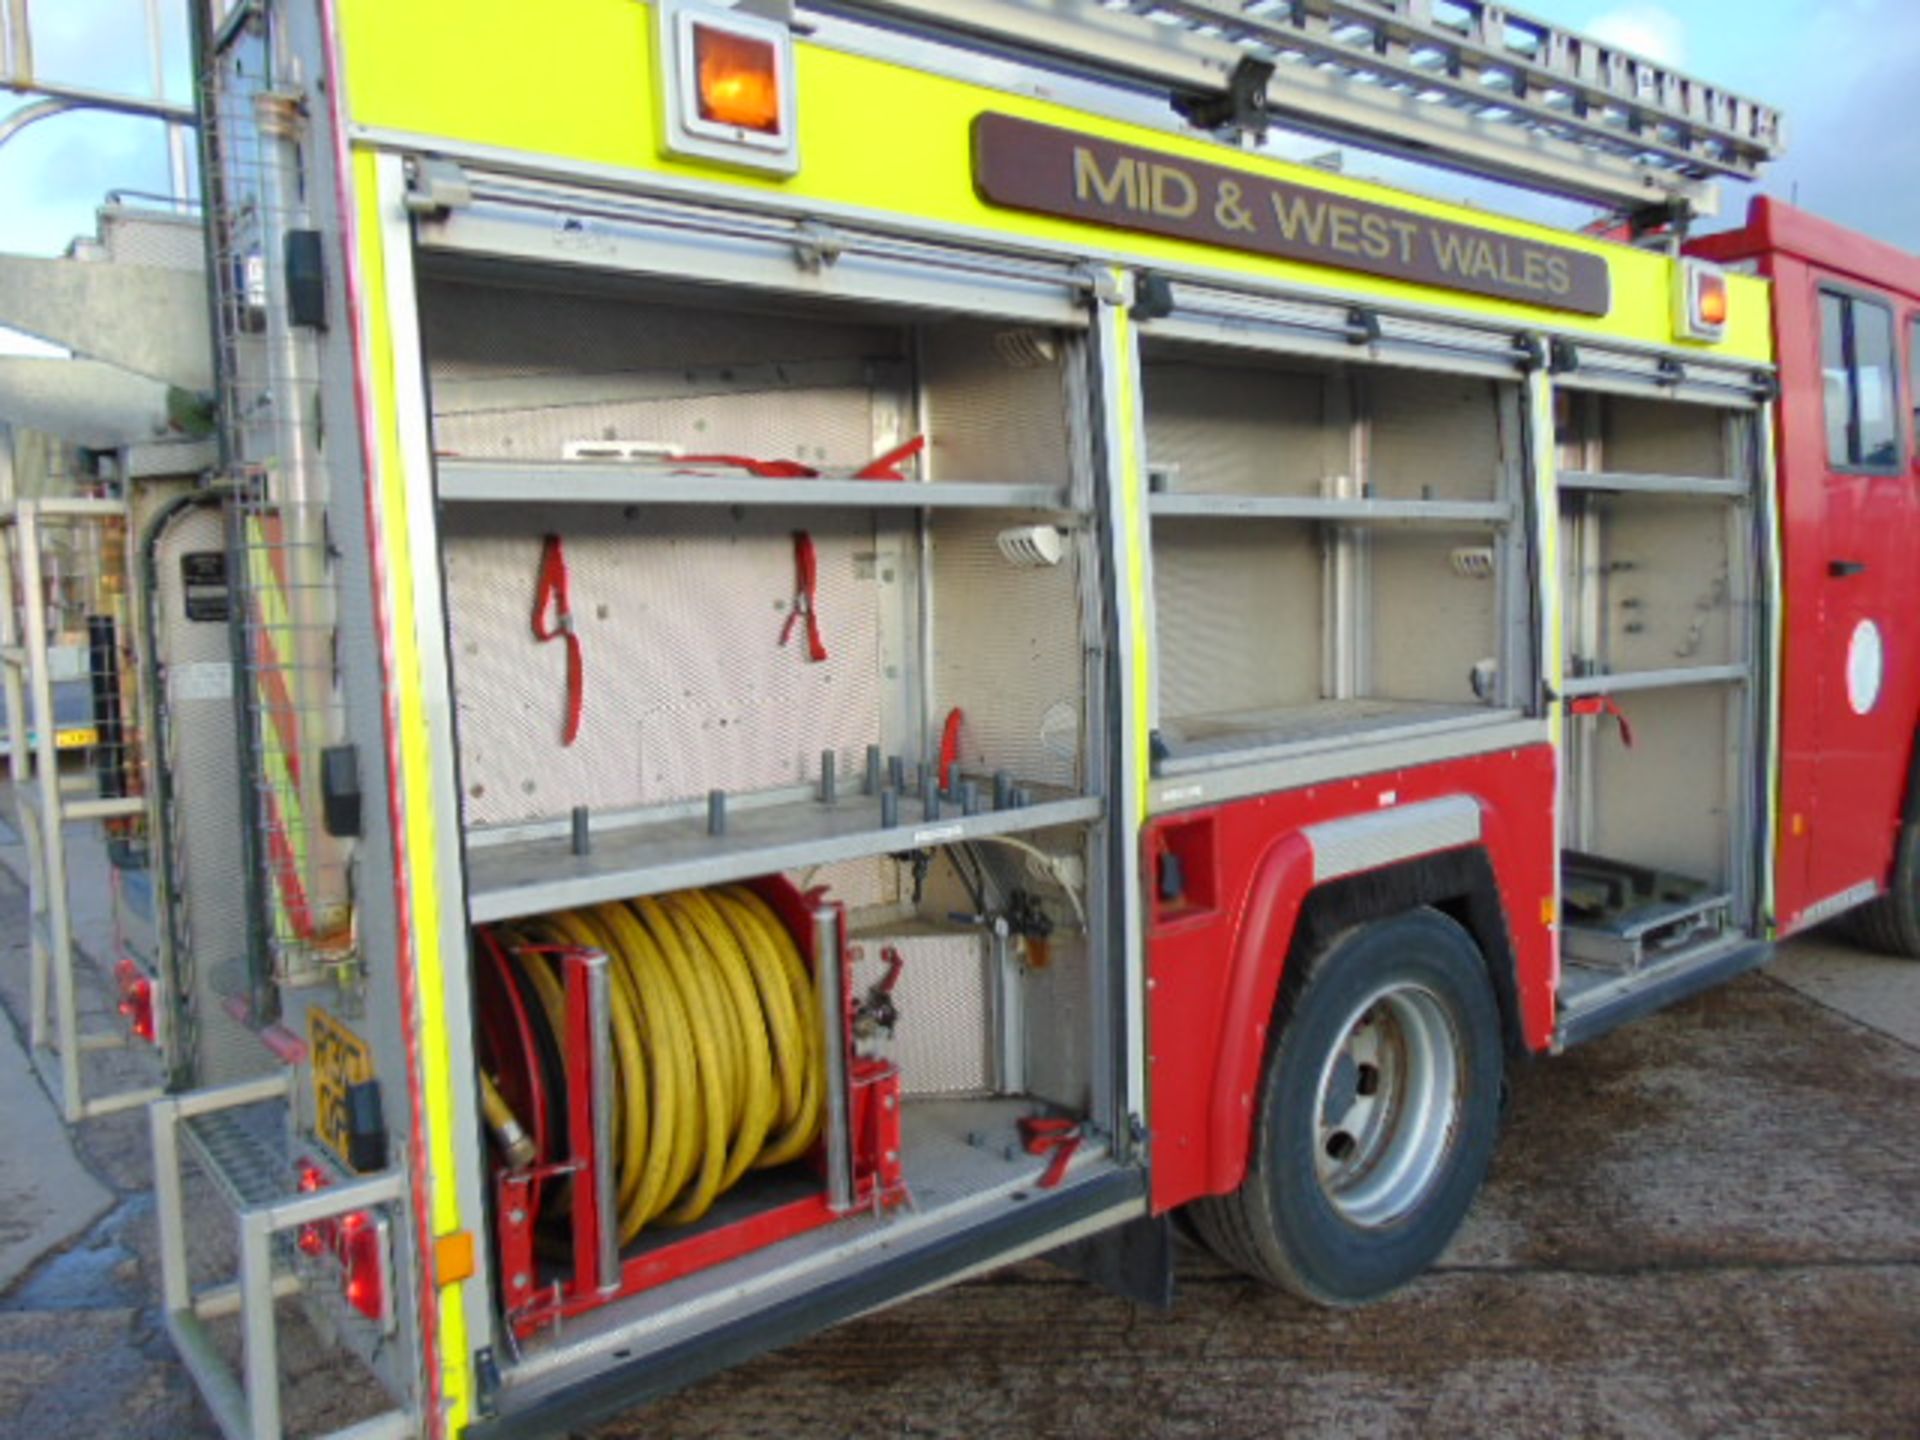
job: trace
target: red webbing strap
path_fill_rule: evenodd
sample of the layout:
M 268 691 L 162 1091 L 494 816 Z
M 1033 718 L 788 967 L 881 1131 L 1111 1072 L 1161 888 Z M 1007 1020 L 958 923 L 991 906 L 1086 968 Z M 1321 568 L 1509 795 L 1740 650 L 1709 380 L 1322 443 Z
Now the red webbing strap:
M 792 605 L 780 634 L 779 645 L 784 646 L 789 642 L 798 621 L 805 619 L 809 657 L 812 662 L 821 662 L 830 658 L 821 633 L 816 611 L 817 591 L 817 553 L 809 532 L 796 530 L 793 534 L 796 571 L 796 586 Z
M 1569 703 L 1569 713 L 1584 716 L 1611 715 L 1619 725 L 1621 739 L 1625 747 L 1632 748 L 1634 744 L 1632 728 L 1621 708 L 1610 696 L 1587 696 L 1573 699 Z
M 674 463 L 681 465 L 699 465 L 722 466 L 741 469 L 758 478 L 818 478 L 820 471 L 799 462 L 781 459 L 765 460 L 742 456 L 719 454 L 676 456 Z
M 918 456 L 926 450 L 927 441 L 925 435 L 917 435 L 910 440 L 874 459 L 855 473 L 853 478 L 863 480 L 903 481 L 905 477 L 898 468 L 907 460 Z
M 558 638 L 565 639 L 567 655 L 567 698 L 563 745 L 570 746 L 575 742 L 581 725 L 584 694 L 584 664 L 581 644 L 575 631 L 571 605 L 569 575 L 561 539 L 557 534 L 549 534 L 545 538 L 532 615 L 532 631 L 536 641 L 545 642 Z
M 1052 1157 L 1037 1185 L 1041 1189 L 1054 1189 L 1064 1177 L 1072 1157 L 1081 1141 L 1082 1133 L 1078 1122 L 1058 1117 L 1023 1117 L 1017 1123 L 1024 1150 L 1030 1154 L 1039 1155 L 1048 1154 Z
M 963 722 L 963 712 L 958 706 L 949 711 L 944 723 L 939 755 L 939 789 L 951 792 L 953 783 L 953 772 L 958 762 L 960 729 Z

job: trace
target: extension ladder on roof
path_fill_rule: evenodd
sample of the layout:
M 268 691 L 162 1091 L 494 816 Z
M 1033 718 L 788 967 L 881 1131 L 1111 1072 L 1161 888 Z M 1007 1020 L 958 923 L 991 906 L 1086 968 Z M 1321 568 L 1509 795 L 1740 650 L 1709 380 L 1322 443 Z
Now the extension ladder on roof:
M 1224 91 L 1237 68 L 1264 82 L 1264 108 L 1287 125 L 1534 188 L 1628 210 L 1662 203 L 1711 214 L 1717 176 L 1749 179 L 1784 146 L 1779 111 L 1613 46 L 1485 0 L 819 0 L 806 7 L 987 42 L 1005 54 L 1045 54 L 1047 63 L 1123 84 L 1189 94 Z

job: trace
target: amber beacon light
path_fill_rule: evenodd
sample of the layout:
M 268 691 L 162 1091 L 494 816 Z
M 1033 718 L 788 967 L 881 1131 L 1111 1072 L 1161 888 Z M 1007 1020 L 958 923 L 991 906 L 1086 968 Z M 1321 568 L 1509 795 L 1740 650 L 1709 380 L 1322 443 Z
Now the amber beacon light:
M 1718 266 L 1690 259 L 1683 262 L 1676 273 L 1675 329 L 1679 338 L 1706 341 L 1718 341 L 1724 338 L 1730 311 L 1727 275 Z
M 665 125 L 662 132 L 665 149 L 672 154 L 790 174 L 799 166 L 794 132 L 793 53 L 790 31 L 778 22 L 692 0 L 664 0 L 659 7 Z

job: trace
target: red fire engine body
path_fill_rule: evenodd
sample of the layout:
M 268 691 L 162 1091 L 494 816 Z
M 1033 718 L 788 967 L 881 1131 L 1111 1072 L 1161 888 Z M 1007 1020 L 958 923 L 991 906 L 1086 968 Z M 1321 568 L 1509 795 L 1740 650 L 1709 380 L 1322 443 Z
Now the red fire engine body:
M 176 1084 L 152 1106 L 166 1322 L 233 1440 L 280 1435 L 273 1303 L 287 1277 L 394 1400 L 356 1435 L 536 1433 L 579 1424 L 825 1326 L 1024 1256 L 1051 1252 L 1137 1299 L 1169 1299 L 1177 1212 L 1230 1264 L 1325 1304 L 1370 1301 L 1415 1277 L 1449 1243 L 1488 1169 L 1508 1060 L 1560 1051 L 1763 963 L 1777 938 L 1844 913 L 1875 945 L 1920 956 L 1915 378 L 1920 262 L 1765 200 L 1736 232 L 1674 244 L 1712 175 L 1751 179 L 1779 144 L 1767 107 L 1479 0 L 1459 25 L 1425 7 L 999 0 L 573 0 L 477 8 L 450 0 L 272 0 L 199 16 L 225 483 L 164 507 L 145 546 L 166 576 L 191 522 L 228 524 L 218 606 L 154 606 L 153 747 L 164 754 L 193 625 L 233 626 L 233 734 L 146 789 L 162 856 L 187 805 L 247 781 L 250 886 L 184 898 L 167 937 L 239 934 L 223 964 L 164 952 L 150 980 Z M 1278 159 L 1257 146 L 1273 105 L 1304 124 L 1632 213 L 1617 244 Z M 198 1292 L 189 1272 L 181 1156 L 224 1179 L 242 1241 L 238 1286 Z M 247 1374 L 235 1378 L 203 1321 L 239 1309 Z
M 1780 390 L 1775 431 L 1784 603 L 1776 933 L 1787 936 L 1871 896 L 1884 897 L 1859 920 L 1883 946 L 1920 950 L 1913 827 L 1920 790 L 1914 768 L 1920 706 L 1920 570 L 1914 559 L 1920 539 L 1920 400 L 1914 368 L 1920 364 L 1920 258 L 1767 197 L 1757 197 L 1744 227 L 1696 240 L 1689 252 L 1769 279 Z

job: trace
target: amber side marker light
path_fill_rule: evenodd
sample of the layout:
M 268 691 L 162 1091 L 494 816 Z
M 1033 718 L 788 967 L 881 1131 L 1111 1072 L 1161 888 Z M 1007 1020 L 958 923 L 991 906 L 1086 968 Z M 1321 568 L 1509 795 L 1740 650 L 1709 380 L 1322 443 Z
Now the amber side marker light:
M 657 17 L 658 89 L 662 100 L 660 142 L 664 155 L 787 175 L 799 169 L 795 50 L 791 25 L 766 15 L 718 5 L 712 0 L 654 0 Z
M 1679 268 L 1675 310 L 1675 331 L 1680 338 L 1704 341 L 1717 341 L 1723 339 L 1730 314 L 1730 295 L 1726 275 L 1719 267 L 1696 260 L 1685 260 Z
M 692 31 L 700 118 L 711 123 L 729 125 L 769 135 L 780 134 L 779 66 L 776 48 L 772 43 L 695 22 Z
M 1702 277 L 1698 304 L 1700 320 L 1708 325 L 1723 326 L 1728 318 L 1728 301 L 1726 283 L 1723 277 L 1716 275 Z

